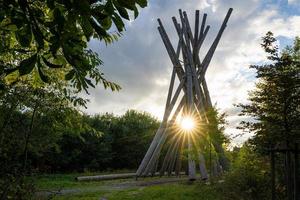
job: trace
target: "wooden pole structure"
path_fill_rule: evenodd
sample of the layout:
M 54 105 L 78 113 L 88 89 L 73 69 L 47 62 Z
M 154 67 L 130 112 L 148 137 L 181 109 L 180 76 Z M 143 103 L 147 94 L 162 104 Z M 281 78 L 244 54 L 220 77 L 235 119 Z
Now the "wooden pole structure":
M 180 24 L 174 16 L 172 19 L 179 39 L 176 50 L 173 46 L 167 33 L 160 19 L 158 19 L 158 30 L 173 66 L 169 89 L 163 119 L 160 126 L 155 135 L 139 167 L 136 172 L 136 177 L 154 175 L 159 168 L 158 164 L 161 163 L 160 174 L 161 176 L 168 172 L 168 176 L 174 173 L 179 176 L 181 170 L 182 154 L 187 147 L 188 152 L 187 168 L 190 181 L 196 179 L 196 163 L 194 159 L 193 152 L 197 152 L 201 177 L 204 180 L 208 178 L 207 171 L 205 165 L 205 159 L 201 151 L 196 145 L 204 137 L 197 136 L 197 129 L 195 135 L 189 134 L 181 133 L 176 124 L 176 119 L 181 111 L 182 115 L 193 116 L 207 122 L 206 112 L 212 105 L 207 85 L 205 78 L 205 74 L 231 14 L 233 8 L 230 8 L 214 41 L 205 56 L 203 62 L 200 61 L 199 53 L 210 27 L 209 25 L 206 25 L 207 14 L 204 14 L 200 26 L 200 12 L 196 9 L 195 16 L 195 21 L 194 34 L 192 31 L 186 11 L 179 10 Z M 167 140 L 169 145 L 167 152 L 162 163 L 160 161 L 161 152 Z M 220 143 L 213 143 L 214 147 L 219 154 L 224 152 Z M 174 92 L 174 89 L 176 76 L 179 80 L 179 84 Z M 177 104 L 180 94 L 184 95 Z M 178 107 L 175 109 L 175 104 Z M 221 165 L 222 158 L 220 158 Z

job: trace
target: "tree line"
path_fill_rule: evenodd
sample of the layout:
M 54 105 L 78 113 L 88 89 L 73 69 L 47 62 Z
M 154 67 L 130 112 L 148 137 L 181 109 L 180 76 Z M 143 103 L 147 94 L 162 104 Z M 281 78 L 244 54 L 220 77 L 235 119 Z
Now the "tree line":
M 235 148 L 232 153 L 233 159 L 232 164 L 233 168 L 226 178 L 227 182 L 224 188 L 229 199 L 271 199 L 271 184 L 272 186 L 271 174 L 275 173 L 276 177 L 273 183 L 276 195 L 276 199 L 297 199 L 295 190 L 300 184 L 296 177 L 300 173 L 299 165 L 299 160 L 294 160 L 294 154 L 290 152 L 280 153 L 275 153 L 275 166 L 272 170 L 270 154 L 272 149 L 295 149 L 295 145 L 300 143 L 300 38 L 296 37 L 292 45 L 279 49 L 277 41 L 272 32 L 268 32 L 262 39 L 261 45 L 267 56 L 267 60 L 260 65 L 249 66 L 256 71 L 256 81 L 255 88 L 249 92 L 248 98 L 249 104 L 237 104 L 242 109 L 240 114 L 248 119 L 241 122 L 239 128 L 247 133 L 251 133 L 254 135 L 246 141 L 241 148 Z

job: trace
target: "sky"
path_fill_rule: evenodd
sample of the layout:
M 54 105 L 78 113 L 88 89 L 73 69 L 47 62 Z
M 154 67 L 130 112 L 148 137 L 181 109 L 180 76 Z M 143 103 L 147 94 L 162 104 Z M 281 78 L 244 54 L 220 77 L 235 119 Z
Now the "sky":
M 90 114 L 109 112 L 120 115 L 130 109 L 134 109 L 148 112 L 159 119 L 161 119 L 164 111 L 166 98 L 172 70 L 172 64 L 158 32 L 157 27 L 157 18 L 161 19 L 174 46 L 178 40 L 171 18 L 173 16 L 178 17 L 178 8 L 186 11 L 192 25 L 194 20 L 194 14 L 196 9 L 200 10 L 200 16 L 204 13 L 208 14 L 207 22 L 211 27 L 199 57 L 203 57 L 211 44 L 229 8 L 233 7 L 233 12 L 206 74 L 206 78 L 212 101 L 221 111 L 226 113 L 228 124 L 224 133 L 233 138 L 234 143 L 240 144 L 248 138 L 251 134 L 246 134 L 240 137 L 234 137 L 242 132 L 236 128 L 244 117 L 238 116 L 240 110 L 233 104 L 242 103 L 247 103 L 247 94 L 255 86 L 255 72 L 248 67 L 253 64 L 260 64 L 266 61 L 266 56 L 260 46 L 261 38 L 267 31 L 272 31 L 278 40 L 280 49 L 287 45 L 291 45 L 295 36 L 300 36 L 300 0 L 178 0 L 149 0 L 148 6 L 140 10 L 140 14 L 136 20 L 126 22 L 126 30 L 118 41 L 107 46 L 103 43 L 93 40 L 89 43 L 89 47 L 99 54 L 104 63 L 101 69 L 107 78 L 121 85 L 122 90 L 118 92 L 112 92 L 100 86 L 90 90 L 88 109 L 83 111 Z

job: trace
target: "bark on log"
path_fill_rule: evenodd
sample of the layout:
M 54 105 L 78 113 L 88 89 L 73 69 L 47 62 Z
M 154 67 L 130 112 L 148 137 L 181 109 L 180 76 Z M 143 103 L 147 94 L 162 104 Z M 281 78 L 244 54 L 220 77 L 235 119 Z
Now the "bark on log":
M 132 178 L 136 176 L 136 173 L 125 173 L 121 174 L 111 174 L 105 175 L 89 176 L 84 176 L 76 177 L 76 180 L 79 181 L 97 181 L 106 180 L 121 179 Z
M 208 175 L 207 170 L 205 164 L 205 160 L 203 155 L 200 151 L 199 154 L 199 168 L 201 176 L 202 181 L 203 180 L 207 180 L 208 179 Z

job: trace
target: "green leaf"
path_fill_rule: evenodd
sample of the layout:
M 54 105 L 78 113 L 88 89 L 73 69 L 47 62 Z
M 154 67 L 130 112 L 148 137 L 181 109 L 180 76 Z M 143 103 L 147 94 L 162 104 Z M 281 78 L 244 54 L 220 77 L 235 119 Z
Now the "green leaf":
M 91 10 L 90 11 L 90 7 L 91 9 L 89 1 L 85 0 L 77 0 L 74 2 L 74 6 L 84 15 L 89 15 Z
M 136 0 L 137 4 L 141 7 L 143 8 L 147 6 L 147 0 Z
M 19 70 L 20 75 L 24 75 L 28 74 L 32 71 L 35 66 L 37 59 L 37 54 L 35 54 L 33 55 L 27 59 L 21 61 L 21 62 L 18 68 Z
M 74 69 L 70 70 L 65 76 L 65 80 L 69 81 L 70 80 L 74 77 L 75 71 Z
M 47 61 L 45 57 L 42 57 L 44 63 L 50 68 L 62 68 L 62 65 L 59 65 L 51 63 L 48 61 Z
M 118 0 L 119 5 L 125 8 L 132 10 L 134 10 L 135 2 L 135 0 Z
M 54 0 L 47 0 L 46 2 L 48 7 L 51 9 L 54 9 L 55 4 L 54 6 Z
M 40 61 L 40 60 L 39 58 L 37 63 L 38 65 L 38 72 L 40 77 L 43 82 L 48 83 L 50 82 L 48 76 L 45 75 L 42 69 L 42 65 Z
M 60 47 L 60 43 L 59 36 L 55 35 L 56 36 L 52 36 L 50 39 L 50 42 L 49 47 L 50 45 L 50 51 L 55 58 L 57 52 Z
M 37 43 L 38 49 L 42 49 L 44 48 L 44 44 L 43 35 L 41 31 L 39 30 L 41 29 L 35 28 L 32 30 L 34 35 L 35 40 Z
M 101 27 L 92 19 L 90 19 L 90 22 L 92 26 L 97 33 L 100 38 L 102 38 L 108 36 L 107 32 Z
M 116 6 L 117 9 L 120 15 L 124 18 L 128 20 L 130 19 L 127 11 L 125 8 L 118 6 Z
M 121 18 L 116 14 L 117 15 L 115 15 L 112 17 L 113 21 L 117 28 L 119 32 L 122 32 L 124 28 L 124 24 Z
M 111 17 L 107 16 L 109 17 L 107 17 L 103 20 L 101 22 L 101 26 L 106 30 L 107 30 L 111 27 L 112 23 Z
M 1 80 L 0 83 L 0 91 L 5 89 L 5 85 Z
M 29 25 L 26 25 L 22 26 L 19 30 L 15 32 L 15 36 L 17 40 L 22 47 L 29 47 L 32 40 L 32 34 L 31 29 Z
M 138 18 L 139 12 L 136 6 L 135 5 L 134 12 L 134 16 L 136 20 L 137 16 Z
M 90 79 L 85 78 L 85 82 L 92 87 L 95 88 L 95 86 Z
M 4 73 L 7 75 L 9 75 L 9 74 L 14 72 L 19 69 L 17 68 L 19 67 L 14 67 L 16 68 L 8 68 L 4 69 Z
M 25 25 L 23 24 L 28 24 L 28 21 L 26 20 L 26 16 L 25 14 L 21 12 L 17 12 L 16 10 L 13 10 L 11 14 L 11 22 L 14 24 L 20 29 Z
M 53 14 L 54 20 L 53 19 L 54 24 L 57 24 L 60 29 L 62 29 L 64 25 L 65 19 L 61 12 L 58 8 L 56 8 L 53 10 Z
M 87 17 L 83 16 L 81 18 L 80 24 L 84 33 L 84 34 L 86 38 L 88 42 L 93 33 L 93 28 L 90 23 Z
M 114 12 L 114 8 L 111 0 L 107 0 L 107 3 L 105 5 L 105 10 L 108 14 L 112 15 Z

